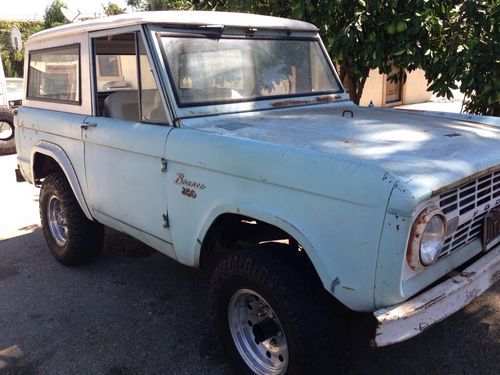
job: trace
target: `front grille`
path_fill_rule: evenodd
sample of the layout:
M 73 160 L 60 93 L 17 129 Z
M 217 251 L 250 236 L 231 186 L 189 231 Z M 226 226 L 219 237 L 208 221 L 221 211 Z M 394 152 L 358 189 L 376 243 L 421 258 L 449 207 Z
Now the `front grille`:
M 481 236 L 483 228 L 484 218 L 493 207 L 500 206 L 500 170 L 487 174 L 441 194 L 439 197 L 439 205 L 447 219 L 448 223 L 458 222 L 456 230 L 448 234 L 442 251 L 440 257 L 446 256 L 465 245 Z

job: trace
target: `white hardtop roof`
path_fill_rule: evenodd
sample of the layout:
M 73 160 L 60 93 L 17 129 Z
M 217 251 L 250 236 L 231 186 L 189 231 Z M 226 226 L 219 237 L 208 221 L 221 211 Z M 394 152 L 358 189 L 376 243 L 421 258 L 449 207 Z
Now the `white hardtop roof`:
M 191 25 L 195 26 L 206 25 L 222 25 L 227 27 L 244 28 L 273 29 L 316 32 L 319 30 L 315 26 L 309 23 L 301 21 L 283 18 L 259 15 L 241 13 L 206 11 L 154 11 L 152 12 L 138 12 L 73 23 L 45 30 L 37 33 L 30 37 L 29 41 L 57 37 L 74 34 L 140 24 L 160 24 L 176 26 L 186 26 Z

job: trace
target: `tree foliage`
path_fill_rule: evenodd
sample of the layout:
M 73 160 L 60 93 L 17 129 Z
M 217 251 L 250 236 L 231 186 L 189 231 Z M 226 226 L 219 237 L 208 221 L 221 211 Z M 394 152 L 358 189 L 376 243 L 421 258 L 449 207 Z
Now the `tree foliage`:
M 46 7 L 44 17 L 44 27 L 49 28 L 61 25 L 67 23 L 67 21 L 61 10 L 62 7 L 67 7 L 66 3 L 62 0 L 53 0 L 51 4 Z
M 121 14 L 125 13 L 126 9 L 124 8 L 119 7 L 116 3 L 108 2 L 107 5 L 102 4 L 102 7 L 106 16 L 118 15 Z
M 465 94 L 464 106 L 466 112 L 477 114 L 500 116 L 500 1 L 496 0 L 482 1 L 478 0 L 462 2 L 441 20 L 440 33 L 434 33 L 430 48 L 426 51 L 422 66 L 425 70 L 427 79 L 432 82 L 430 90 L 442 96 L 451 97 L 450 88 L 456 88 L 456 82 L 460 82 L 460 91 Z
M 171 10 L 191 10 L 195 9 L 199 2 L 195 0 L 194 1 L 186 0 L 128 0 L 127 5 L 131 6 L 137 9 L 145 11 Z
M 13 26 L 17 26 L 21 33 L 23 41 L 25 40 L 31 35 L 43 29 L 43 22 L 39 21 L 0 21 L 0 45 L 1 55 L 6 77 L 23 77 L 24 55 L 24 50 L 16 51 L 11 44 L 11 39 L 10 35 Z

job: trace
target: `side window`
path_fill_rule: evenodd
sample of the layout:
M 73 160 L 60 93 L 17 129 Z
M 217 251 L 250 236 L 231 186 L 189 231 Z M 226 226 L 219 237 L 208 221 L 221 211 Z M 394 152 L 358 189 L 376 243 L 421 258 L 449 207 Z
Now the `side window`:
M 74 104 L 80 104 L 80 49 L 79 45 L 72 45 L 68 46 L 41 50 L 30 51 L 29 56 L 28 82 L 27 97 L 30 99 L 59 102 Z
M 97 116 L 114 118 L 123 120 L 153 122 L 167 122 L 166 116 L 158 90 L 140 34 L 132 33 L 126 33 L 101 37 L 93 39 L 94 62 L 96 82 L 96 101 Z

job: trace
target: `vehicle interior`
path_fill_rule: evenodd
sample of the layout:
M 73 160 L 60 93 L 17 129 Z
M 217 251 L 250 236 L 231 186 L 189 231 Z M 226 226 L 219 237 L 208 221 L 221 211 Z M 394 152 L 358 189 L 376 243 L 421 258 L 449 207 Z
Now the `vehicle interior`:
M 110 35 L 93 39 L 94 62 L 96 82 L 95 88 L 97 92 L 96 99 L 97 116 L 114 118 L 124 120 L 139 122 L 166 123 L 167 118 L 141 35 L 137 33 L 127 33 L 123 34 Z

